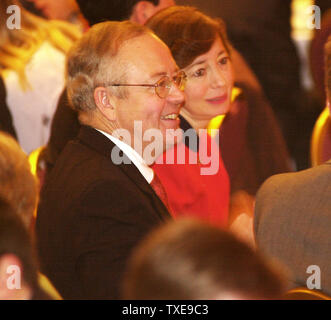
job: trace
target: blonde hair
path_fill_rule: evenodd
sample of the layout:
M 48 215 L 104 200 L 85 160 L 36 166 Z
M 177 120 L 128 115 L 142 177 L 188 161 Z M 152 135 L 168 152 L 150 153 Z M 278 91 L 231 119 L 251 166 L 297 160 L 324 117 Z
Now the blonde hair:
M 30 13 L 20 6 L 16 0 L 0 0 L 0 74 L 10 70 L 17 72 L 22 89 L 26 89 L 29 85 L 25 74 L 25 68 L 27 64 L 43 42 L 47 40 L 57 49 L 65 53 L 69 50 L 73 42 L 80 37 L 80 31 L 75 27 L 65 22 L 59 21 L 51 21 L 40 18 Z M 20 7 L 21 13 L 21 28 L 12 30 L 7 27 L 5 22 L 8 20 L 7 8 L 11 5 L 16 5 Z

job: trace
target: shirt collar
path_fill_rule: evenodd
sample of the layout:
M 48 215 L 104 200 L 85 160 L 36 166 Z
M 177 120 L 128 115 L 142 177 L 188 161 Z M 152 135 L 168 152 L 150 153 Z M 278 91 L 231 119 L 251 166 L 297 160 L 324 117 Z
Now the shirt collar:
M 144 159 L 130 146 L 124 142 L 105 132 L 101 130 L 97 129 L 95 129 L 104 135 L 114 143 L 117 147 L 121 149 L 137 168 L 149 184 L 150 184 L 154 177 L 154 172 L 152 168 L 148 166 Z

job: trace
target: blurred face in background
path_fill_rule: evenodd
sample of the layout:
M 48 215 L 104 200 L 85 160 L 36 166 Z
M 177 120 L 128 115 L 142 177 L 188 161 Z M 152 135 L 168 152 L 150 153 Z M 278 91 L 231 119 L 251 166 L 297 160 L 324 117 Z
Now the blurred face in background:
M 159 0 L 159 4 L 155 7 L 156 9 L 155 13 L 161 10 L 170 6 L 175 5 L 175 0 Z
M 200 124 L 208 123 L 212 118 L 218 115 L 226 114 L 229 110 L 231 99 L 231 95 L 233 84 L 233 72 L 230 57 L 224 46 L 220 37 L 217 37 L 213 44 L 208 52 L 195 58 L 193 62 L 183 69 L 187 75 L 187 81 L 185 91 L 186 102 L 181 111 L 181 113 L 195 129 L 202 128 Z
M 78 5 L 77 4 L 75 0 L 29 0 L 27 1 L 33 2 L 36 8 L 41 11 L 44 16 L 49 19 L 65 20 L 69 19 L 71 15 L 79 11 Z
M 130 20 L 136 23 L 141 24 L 145 24 L 148 19 L 154 15 L 159 11 L 168 7 L 175 5 L 175 1 L 173 0 L 159 0 L 158 4 L 156 5 L 151 1 L 138 1 L 134 6 L 131 13 Z

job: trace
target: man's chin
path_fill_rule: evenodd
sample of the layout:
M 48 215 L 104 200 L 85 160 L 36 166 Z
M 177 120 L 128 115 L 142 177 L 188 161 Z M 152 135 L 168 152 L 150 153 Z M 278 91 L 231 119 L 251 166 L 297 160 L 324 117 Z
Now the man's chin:
M 154 131 L 153 139 L 149 139 L 150 142 L 145 142 L 143 146 L 143 150 L 142 154 L 145 161 L 148 165 L 153 164 L 157 158 L 161 156 L 165 151 L 172 148 L 183 140 L 183 130 L 178 128 L 179 129 L 167 129 L 161 133 L 158 129 L 158 135 Z

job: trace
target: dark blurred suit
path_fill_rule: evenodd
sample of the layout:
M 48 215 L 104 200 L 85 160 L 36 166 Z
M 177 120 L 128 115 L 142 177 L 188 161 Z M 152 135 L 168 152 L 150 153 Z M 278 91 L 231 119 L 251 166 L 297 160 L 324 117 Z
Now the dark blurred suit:
M 10 134 L 16 139 L 17 139 L 17 137 L 12 118 L 11 114 L 7 105 L 6 98 L 6 91 L 4 83 L 2 77 L 0 77 L 0 130 L 4 131 Z
M 318 265 L 321 270 L 321 284 L 322 290 L 331 296 L 331 174 L 331 161 L 322 165 L 296 173 L 282 174 L 271 177 L 262 186 L 257 195 L 254 222 L 254 229 L 258 247 L 266 254 L 278 259 L 289 268 L 293 275 L 291 280 L 293 286 L 306 286 L 306 281 L 311 274 L 306 272 L 309 265 Z
M 132 249 L 144 235 L 170 217 L 166 208 L 134 164 L 125 164 L 115 165 L 111 160 L 111 154 L 114 144 L 106 137 L 95 129 L 83 125 L 76 140 L 69 142 L 61 154 L 51 173 L 47 178 L 41 197 L 36 224 L 37 238 L 42 271 L 47 275 L 65 299 L 113 299 L 119 297 L 119 287 L 127 259 Z

